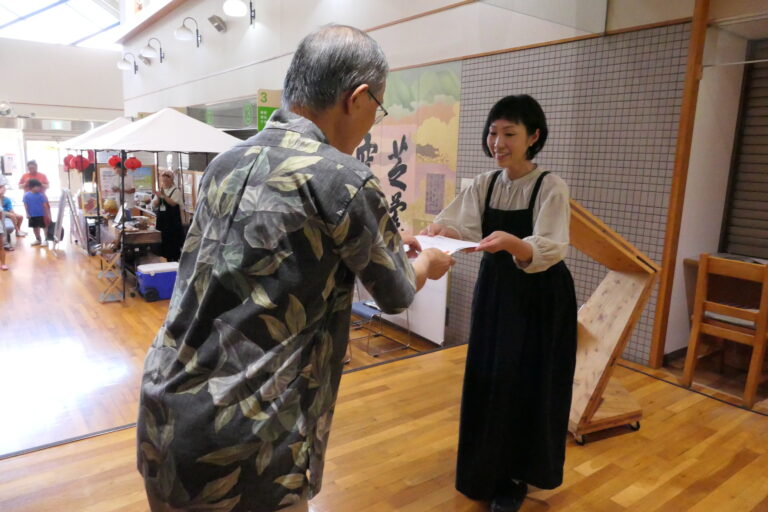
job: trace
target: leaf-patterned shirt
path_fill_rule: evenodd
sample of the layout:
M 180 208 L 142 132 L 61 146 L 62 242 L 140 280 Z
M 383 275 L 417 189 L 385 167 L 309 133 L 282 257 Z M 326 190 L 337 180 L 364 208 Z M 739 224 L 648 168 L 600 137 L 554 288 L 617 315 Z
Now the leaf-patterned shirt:
M 415 278 L 377 180 L 365 165 L 330 146 L 320 129 L 309 120 L 287 111 L 277 110 L 264 131 L 214 159 L 202 179 L 198 205 L 183 250 L 168 315 L 145 359 L 138 427 L 138 466 L 151 499 L 178 509 L 263 512 L 277 510 L 297 502 L 303 493 L 312 497 L 320 490 L 324 457 L 348 339 L 351 302 L 355 276 L 359 277 L 384 312 L 400 312 L 414 299 Z

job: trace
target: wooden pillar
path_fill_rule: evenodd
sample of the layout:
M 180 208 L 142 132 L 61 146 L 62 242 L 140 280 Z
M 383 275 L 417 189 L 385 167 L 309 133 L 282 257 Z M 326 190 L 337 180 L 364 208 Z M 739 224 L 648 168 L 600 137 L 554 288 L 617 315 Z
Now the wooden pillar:
M 654 368 L 660 367 L 663 362 L 664 350 L 678 247 L 681 222 L 688 170 L 699 84 L 702 73 L 702 62 L 709 10 L 709 0 L 696 0 L 692 25 L 677 140 L 674 171 L 671 189 L 659 291 L 655 317 L 649 365 Z

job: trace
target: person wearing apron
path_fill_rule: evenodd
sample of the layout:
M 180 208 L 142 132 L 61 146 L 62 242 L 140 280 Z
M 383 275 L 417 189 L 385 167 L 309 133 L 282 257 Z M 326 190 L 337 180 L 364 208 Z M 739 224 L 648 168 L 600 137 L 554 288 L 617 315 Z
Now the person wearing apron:
M 184 233 L 181 218 L 181 211 L 182 195 L 180 190 L 173 185 L 173 171 L 165 170 L 160 175 L 161 187 L 154 194 L 152 205 L 157 216 L 156 227 L 161 233 L 161 256 L 165 257 L 167 261 L 178 261 L 184 240 Z
M 422 233 L 481 241 L 477 249 L 483 253 L 472 306 L 472 316 L 461 409 L 456 484 L 458 490 L 472 499 L 490 501 L 492 512 L 510 512 L 520 509 L 529 484 L 546 490 L 561 486 L 576 353 L 577 311 L 573 279 L 564 261 L 569 241 L 570 206 L 567 186 L 562 179 L 539 168 L 531 161 L 547 139 L 546 118 L 538 103 L 528 95 L 503 97 L 490 111 L 484 132 L 483 147 L 502 169 L 481 174 Z

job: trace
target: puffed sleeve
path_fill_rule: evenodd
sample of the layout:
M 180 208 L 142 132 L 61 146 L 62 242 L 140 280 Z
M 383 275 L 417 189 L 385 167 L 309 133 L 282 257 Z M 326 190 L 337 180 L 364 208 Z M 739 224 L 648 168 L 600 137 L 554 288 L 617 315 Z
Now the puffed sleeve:
M 183 197 L 182 192 L 178 187 L 174 187 L 171 193 L 170 198 L 175 203 L 180 205 L 183 201 Z
M 405 310 L 413 300 L 416 291 L 414 271 L 403 249 L 403 242 L 388 212 L 388 203 L 375 178 L 366 181 L 353 198 L 341 220 L 333 229 L 334 240 L 338 244 L 342 260 L 358 277 L 384 313 L 394 314 Z
M 522 265 L 516 261 L 517 266 L 528 273 L 542 272 L 565 258 L 569 242 L 570 212 L 569 192 L 566 183 L 556 175 L 548 175 L 543 182 L 534 212 L 534 225 L 533 234 L 522 239 L 532 245 L 533 253 L 531 262 L 527 265 Z
M 484 174 L 475 178 L 470 186 L 465 189 L 436 217 L 434 222 L 453 229 L 458 232 L 463 240 L 479 242 L 482 238 L 482 208 L 484 204 L 488 186 L 488 175 Z

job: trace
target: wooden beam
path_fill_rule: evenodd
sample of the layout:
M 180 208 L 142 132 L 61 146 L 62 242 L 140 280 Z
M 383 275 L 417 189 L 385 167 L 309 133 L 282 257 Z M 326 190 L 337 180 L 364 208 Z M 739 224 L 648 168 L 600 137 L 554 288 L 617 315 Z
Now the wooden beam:
M 680 229 L 689 163 L 699 84 L 702 71 L 702 58 L 708 21 L 709 0 L 696 0 L 692 25 L 677 140 L 674 171 L 670 196 L 659 292 L 654 325 L 649 364 L 653 369 L 662 366 L 672 290 L 679 240 Z

